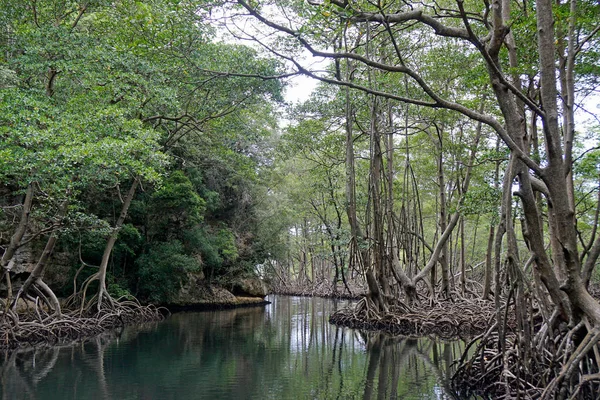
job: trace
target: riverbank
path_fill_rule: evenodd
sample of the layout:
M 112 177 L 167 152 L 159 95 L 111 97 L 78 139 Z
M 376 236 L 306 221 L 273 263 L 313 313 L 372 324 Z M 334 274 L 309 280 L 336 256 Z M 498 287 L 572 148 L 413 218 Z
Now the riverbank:
M 334 324 L 367 331 L 382 331 L 390 334 L 417 337 L 434 335 L 445 338 L 467 337 L 482 333 L 487 329 L 495 315 L 495 310 L 492 302 L 479 299 L 474 299 L 436 302 L 432 304 L 421 304 L 413 308 L 409 308 L 401 303 L 389 306 L 388 312 L 384 313 L 374 312 L 372 303 L 364 296 L 356 305 L 338 311 L 329 317 L 329 321 Z M 513 323 L 510 319 L 509 325 Z
M 203 279 L 196 277 L 190 277 L 187 284 L 180 289 L 179 293 L 168 302 L 162 305 L 172 311 L 197 310 L 220 309 L 264 305 L 268 303 L 265 299 L 269 291 L 266 285 L 260 280 L 256 278 L 248 278 L 236 280 L 226 285 L 222 285 L 212 284 Z
M 270 302 L 261 297 L 249 297 L 235 296 L 234 300 L 222 301 L 208 301 L 198 302 L 194 304 L 180 305 L 170 305 L 167 307 L 171 312 L 190 311 L 198 311 L 211 310 L 226 309 L 248 307 L 261 306 L 270 304 Z
M 391 299 L 387 312 L 375 312 L 375 307 L 368 299 L 366 286 L 352 286 L 349 293 L 347 289 L 340 285 L 339 291 L 332 290 L 331 283 L 316 285 L 273 285 L 271 292 L 278 295 L 312 297 L 352 300 L 357 300 L 355 304 L 337 311 L 329 317 L 329 322 L 336 325 L 367 331 L 380 331 L 395 335 L 418 337 L 434 335 L 444 338 L 468 337 L 482 333 L 488 328 L 496 313 L 493 302 L 476 298 L 447 300 L 431 302 L 425 301 L 412 307 L 408 307 L 401 301 L 397 299 Z M 509 325 L 514 322 L 509 318 Z
M 188 289 L 171 302 L 158 306 L 141 304 L 134 299 L 112 300 L 110 306 L 90 315 L 83 312 L 77 307 L 68 307 L 64 304 L 60 315 L 48 314 L 45 309 L 30 302 L 24 302 L 16 312 L 10 311 L 0 317 L 0 350 L 9 350 L 26 347 L 51 346 L 76 341 L 81 341 L 109 331 L 132 325 L 162 320 L 171 313 L 181 311 L 224 309 L 243 307 L 263 306 L 270 303 L 262 296 L 252 296 L 245 293 L 237 296 L 225 288 L 203 282 L 192 289 Z
M 104 309 L 94 315 L 86 316 L 78 309 L 69 310 L 64 308 L 60 315 L 47 315 L 43 309 L 37 308 L 10 314 L 5 313 L 0 323 L 0 350 L 10 350 L 25 347 L 52 346 L 63 343 L 78 341 L 129 325 L 162 320 L 169 313 L 167 309 L 150 305 L 141 305 L 135 301 L 127 300 L 122 302 L 115 302 L 112 309 Z
M 389 299 L 392 304 L 386 312 L 381 312 L 366 296 L 353 306 L 337 311 L 328 319 L 331 323 L 365 331 L 381 331 L 403 337 L 420 337 L 432 335 L 444 339 L 471 338 L 461 357 L 456 359 L 456 370 L 452 375 L 451 383 L 452 391 L 460 398 L 493 398 L 497 399 L 530 398 L 555 398 L 559 387 L 561 392 L 559 397 L 588 399 L 597 397 L 600 387 L 597 382 L 598 361 L 597 352 L 591 356 L 586 354 L 600 338 L 600 331 L 585 326 L 585 320 L 574 326 L 556 322 L 549 327 L 540 314 L 535 315 L 524 324 L 517 324 L 518 307 L 528 306 L 513 302 L 504 308 L 499 316 L 492 302 L 474 298 L 430 303 L 421 303 L 411 309 L 396 299 Z M 597 300 L 600 292 L 597 283 L 590 288 L 590 292 Z
M 308 285 L 301 285 L 296 284 L 292 285 L 272 285 L 271 288 L 270 293 L 279 295 L 309 297 L 315 297 L 350 300 L 358 300 L 365 296 L 367 292 L 366 288 L 362 286 L 350 286 L 349 290 L 342 285 L 336 290 L 330 284 Z

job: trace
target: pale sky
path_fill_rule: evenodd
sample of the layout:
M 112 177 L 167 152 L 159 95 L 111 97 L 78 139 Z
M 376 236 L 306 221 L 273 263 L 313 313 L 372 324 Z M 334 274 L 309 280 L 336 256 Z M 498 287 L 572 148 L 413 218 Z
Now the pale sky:
M 289 84 L 285 92 L 285 101 L 292 103 L 296 103 L 303 102 L 307 100 L 314 89 L 316 88 L 318 81 L 303 75 L 299 75 L 289 79 Z

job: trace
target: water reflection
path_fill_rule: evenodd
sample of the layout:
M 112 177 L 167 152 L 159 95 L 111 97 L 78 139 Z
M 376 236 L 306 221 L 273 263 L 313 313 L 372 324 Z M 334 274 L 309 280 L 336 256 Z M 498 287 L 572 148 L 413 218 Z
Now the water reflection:
M 164 322 L 130 328 L 75 345 L 17 352 L 3 355 L 0 373 L 2 398 L 61 399 L 413 399 L 438 399 L 451 398 L 444 386 L 452 360 L 460 356 L 461 344 L 457 342 L 436 342 L 426 338 L 416 339 L 396 338 L 376 333 L 367 334 L 329 324 L 328 317 L 335 309 L 345 306 L 346 302 L 311 298 L 271 297 L 272 304 L 265 307 L 209 312 L 175 314 Z

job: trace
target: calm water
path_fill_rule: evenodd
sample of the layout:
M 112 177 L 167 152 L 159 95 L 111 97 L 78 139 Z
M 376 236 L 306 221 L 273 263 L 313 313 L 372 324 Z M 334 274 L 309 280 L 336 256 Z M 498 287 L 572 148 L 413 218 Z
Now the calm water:
M 164 322 L 132 328 L 75 345 L 3 355 L 0 366 L 2 399 L 210 399 L 449 399 L 444 386 L 448 366 L 460 353 L 461 343 L 436 342 L 428 339 L 400 339 L 378 334 L 366 334 L 328 324 L 327 318 L 335 309 L 345 306 L 346 302 L 321 299 L 271 296 L 272 304 L 265 307 L 248 308 L 210 312 L 181 313 L 173 315 Z

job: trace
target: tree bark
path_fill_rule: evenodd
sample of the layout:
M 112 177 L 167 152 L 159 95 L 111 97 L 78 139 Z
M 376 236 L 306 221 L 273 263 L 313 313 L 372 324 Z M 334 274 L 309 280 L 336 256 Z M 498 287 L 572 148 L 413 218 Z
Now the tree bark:
M 557 251 L 564 257 L 564 266 L 561 266 L 567 279 L 560 288 L 568 295 L 573 307 L 573 316 L 578 320 L 583 313 L 588 316 L 595 326 L 600 325 L 600 305 L 587 291 L 581 277 L 581 267 L 576 240 L 577 236 L 576 228 L 575 211 L 571 206 L 572 201 L 569 191 L 570 184 L 565 185 L 565 180 L 569 176 L 571 165 L 565 165 L 566 161 L 561 146 L 561 138 L 558 121 L 557 90 L 555 60 L 556 53 L 552 2 L 548 0 L 536 0 L 538 39 L 540 66 L 541 99 L 546 117 L 542 119 L 548 158 L 548 165 L 542 178 L 548 187 L 550 203 L 549 212 L 553 214 L 558 245 Z M 571 89 L 567 87 L 566 91 L 571 94 Z M 567 132 L 567 140 L 571 133 Z
M 9 263 L 12 259 L 15 253 L 21 244 L 21 241 L 27 229 L 28 224 L 31 211 L 34 194 L 33 183 L 29 183 L 27 187 L 25 197 L 23 202 L 21 214 L 18 226 L 12 236 L 9 245 L 6 249 L 0 260 L 0 264 L 3 274 L 7 272 L 6 270 Z
M 484 282 L 483 286 L 482 299 L 488 300 L 491 291 L 492 269 L 492 265 L 493 247 L 495 235 L 495 227 L 492 222 L 490 225 L 487 244 L 486 251 L 485 265 L 484 276 Z
M 128 210 L 135 195 L 136 189 L 140 182 L 140 177 L 136 176 L 125 198 L 124 198 L 120 214 L 113 228 L 106 245 L 99 268 L 98 277 L 99 285 L 98 292 L 97 309 L 99 313 L 102 307 L 103 297 L 106 296 L 110 303 L 112 300 L 108 294 L 106 287 L 106 277 L 109 261 L 120 230 L 128 213 Z
M 54 293 L 43 281 L 43 274 L 47 265 L 47 263 L 53 251 L 59 236 L 59 233 L 55 231 L 50 236 L 38 261 L 28 277 L 19 290 L 13 302 L 13 310 L 16 309 L 17 303 L 20 297 L 24 294 L 28 292 L 33 285 L 39 286 L 48 296 L 52 304 L 48 305 L 53 307 L 57 317 L 61 317 L 61 310 L 60 303 Z M 68 199 L 59 207 L 57 218 L 62 222 L 67 212 L 68 204 Z
M 437 158 L 437 177 L 439 193 L 439 211 L 438 222 L 440 234 L 442 234 L 446 231 L 448 224 L 447 210 L 446 189 L 443 160 L 443 133 L 436 125 L 437 136 L 436 147 L 438 151 Z M 446 242 L 442 246 L 439 261 L 441 269 L 442 282 L 441 291 L 442 295 L 446 298 L 450 298 L 450 285 L 448 259 L 448 246 Z

